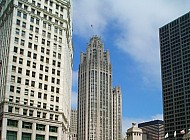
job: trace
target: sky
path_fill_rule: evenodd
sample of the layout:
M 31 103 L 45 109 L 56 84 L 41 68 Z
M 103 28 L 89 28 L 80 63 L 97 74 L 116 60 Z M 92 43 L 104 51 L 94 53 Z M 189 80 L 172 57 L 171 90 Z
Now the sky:
M 86 52 L 86 48 L 90 38 L 94 35 L 101 37 L 105 50 L 109 50 L 112 66 L 113 86 L 120 86 L 122 91 L 122 102 L 123 133 L 130 127 L 132 122 L 140 123 L 146 121 L 150 121 L 156 119 L 163 119 L 162 93 L 161 78 L 159 46 L 159 28 L 190 11 L 190 5 L 189 0 L 110 0 L 73 0 L 72 14 L 73 16 L 73 36 L 74 58 L 73 72 L 72 95 L 72 108 L 77 109 L 77 97 L 78 71 L 80 60 L 80 52 Z

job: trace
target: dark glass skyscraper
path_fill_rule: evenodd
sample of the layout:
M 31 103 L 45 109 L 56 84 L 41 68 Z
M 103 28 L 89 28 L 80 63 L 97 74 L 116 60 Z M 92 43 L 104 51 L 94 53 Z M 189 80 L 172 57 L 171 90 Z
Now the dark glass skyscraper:
M 174 140 L 174 132 L 177 131 L 177 138 L 181 138 L 180 131 L 184 129 L 190 129 L 190 13 L 188 13 L 167 24 L 159 29 L 160 41 L 161 68 L 162 78 L 162 82 L 163 104 L 164 115 L 165 129 L 165 133 L 169 133 L 170 140 Z

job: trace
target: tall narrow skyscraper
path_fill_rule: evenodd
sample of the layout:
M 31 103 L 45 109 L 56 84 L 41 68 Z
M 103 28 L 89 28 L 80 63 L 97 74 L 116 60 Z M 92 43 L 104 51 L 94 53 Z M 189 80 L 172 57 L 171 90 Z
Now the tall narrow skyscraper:
M 160 39 L 160 49 L 161 61 L 162 83 L 163 105 L 164 115 L 165 133 L 169 133 L 169 139 L 174 140 L 174 133 L 176 130 L 177 139 L 181 138 L 180 131 L 185 129 L 187 131 L 190 127 L 190 13 L 188 13 L 167 24 L 159 29 Z
M 113 102 L 112 85 L 112 66 L 111 66 L 109 53 L 108 51 L 104 51 L 104 47 L 102 42 L 100 38 L 96 36 L 94 36 L 90 39 L 90 43 L 88 44 L 86 53 L 81 53 L 78 77 L 79 81 L 78 86 L 78 131 L 78 140 L 112 140 L 113 131 L 112 127 L 113 123 L 112 112 L 113 114 L 112 107 Z
M 71 96 L 72 62 L 73 51 L 72 44 L 71 4 L 70 0 L 0 0 L 0 80 L 0 140 L 68 140 L 71 104 L 70 100 Z
M 121 88 L 118 86 L 112 89 L 114 90 L 112 91 L 113 93 L 113 140 L 122 140 L 122 99 Z

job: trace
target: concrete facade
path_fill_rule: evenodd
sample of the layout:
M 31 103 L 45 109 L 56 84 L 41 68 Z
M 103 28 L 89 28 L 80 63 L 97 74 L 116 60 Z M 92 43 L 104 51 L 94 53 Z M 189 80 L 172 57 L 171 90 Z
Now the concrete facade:
M 72 45 L 71 2 L 68 0 L 0 0 L 0 121 L 0 139 L 3 140 L 19 140 L 23 139 L 40 140 L 65 140 L 69 139 L 69 134 L 71 94 L 72 68 L 73 50 Z
M 112 126 L 113 126 L 113 122 L 112 113 L 113 115 L 112 106 L 113 102 L 112 91 L 112 66 L 111 66 L 109 53 L 108 51 L 104 51 L 104 47 L 102 42 L 100 38 L 94 35 L 90 40 L 90 42 L 87 47 L 86 53 L 81 53 L 78 77 L 79 81 L 78 88 L 78 127 L 77 132 L 78 136 L 78 140 L 112 140 L 113 131 Z
M 73 110 L 72 108 L 71 112 L 71 116 L 70 120 L 71 120 L 70 124 L 70 128 L 71 140 L 77 140 L 77 110 Z
M 138 128 L 139 127 L 135 124 L 137 123 L 132 123 L 132 127 L 128 129 L 126 133 L 127 137 L 127 140 L 143 140 L 142 137 L 142 133 L 143 135 L 142 129 Z
M 122 99 L 121 88 L 117 86 L 118 87 L 113 88 L 113 92 L 112 90 L 113 94 L 113 140 L 122 140 Z

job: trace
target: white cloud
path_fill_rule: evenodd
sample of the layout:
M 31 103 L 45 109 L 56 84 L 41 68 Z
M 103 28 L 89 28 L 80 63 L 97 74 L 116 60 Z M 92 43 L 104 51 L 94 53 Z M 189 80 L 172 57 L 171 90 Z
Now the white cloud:
M 77 92 L 72 91 L 71 102 L 71 106 L 73 109 L 77 109 L 78 96 Z
M 149 84 L 160 83 L 160 70 L 159 47 L 159 42 L 158 31 L 159 27 L 160 27 L 181 15 L 189 11 L 190 4 L 188 0 L 179 1 L 177 0 L 139 0 L 116 0 L 118 1 L 110 0 L 73 0 L 74 8 L 74 17 L 73 21 L 74 25 L 74 33 L 80 36 L 89 38 L 89 35 L 96 34 L 100 35 L 104 38 L 103 32 L 110 29 L 110 23 L 114 23 L 120 32 L 117 36 L 115 43 L 118 49 L 122 50 L 128 55 L 132 57 L 137 63 L 139 68 L 141 69 L 142 75 L 141 77 Z M 92 30 L 90 26 L 92 23 L 94 27 Z
M 74 71 L 73 69 L 72 74 L 72 87 L 77 87 L 78 83 L 78 71 Z

